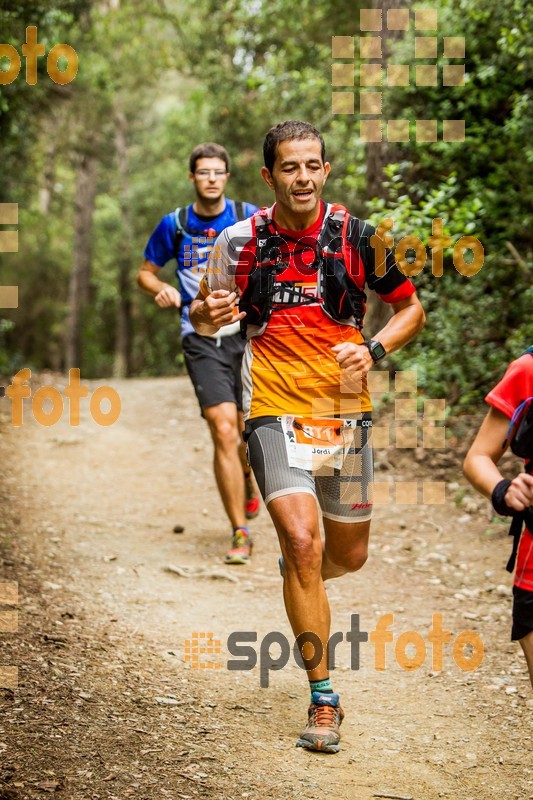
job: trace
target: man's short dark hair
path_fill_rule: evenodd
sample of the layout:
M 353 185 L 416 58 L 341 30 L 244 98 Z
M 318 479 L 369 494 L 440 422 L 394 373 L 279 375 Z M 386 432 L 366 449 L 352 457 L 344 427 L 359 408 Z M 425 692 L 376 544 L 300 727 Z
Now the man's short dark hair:
M 317 129 L 309 123 L 297 120 L 288 120 L 272 127 L 268 132 L 265 138 L 263 146 L 264 163 L 267 169 L 272 173 L 275 161 L 277 148 L 280 143 L 287 141 L 311 139 L 315 139 L 320 142 L 321 148 L 321 155 L 323 163 L 325 163 L 325 144 L 322 136 Z
M 230 167 L 230 158 L 228 153 L 224 147 L 216 143 L 209 142 L 207 143 L 200 144 L 194 148 L 190 156 L 189 163 L 191 173 L 195 173 L 196 164 L 199 159 L 204 158 L 218 158 L 225 162 L 226 171 L 229 171 Z

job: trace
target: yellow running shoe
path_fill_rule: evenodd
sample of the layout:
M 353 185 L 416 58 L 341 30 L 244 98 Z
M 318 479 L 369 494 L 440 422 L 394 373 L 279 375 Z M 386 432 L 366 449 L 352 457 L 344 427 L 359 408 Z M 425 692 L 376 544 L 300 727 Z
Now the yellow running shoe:
M 249 561 L 252 551 L 253 543 L 247 528 L 236 528 L 234 531 L 232 541 L 232 545 L 225 557 L 225 563 L 230 564 L 244 564 Z

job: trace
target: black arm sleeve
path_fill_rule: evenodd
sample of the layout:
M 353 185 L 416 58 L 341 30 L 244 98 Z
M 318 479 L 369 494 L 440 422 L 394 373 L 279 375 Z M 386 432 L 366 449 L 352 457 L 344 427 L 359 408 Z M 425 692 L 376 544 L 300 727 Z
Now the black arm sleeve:
M 407 277 L 401 272 L 396 263 L 393 251 L 383 244 L 382 248 L 371 245 L 371 237 L 376 236 L 376 229 L 370 224 L 355 217 L 351 217 L 348 228 L 347 238 L 359 253 L 365 272 L 365 278 L 369 288 L 386 300 L 390 299 L 394 300 L 412 293 L 414 287 Z M 385 257 L 384 263 L 379 264 L 379 259 L 383 257 L 383 249 Z M 400 286 L 406 291 L 402 291 Z

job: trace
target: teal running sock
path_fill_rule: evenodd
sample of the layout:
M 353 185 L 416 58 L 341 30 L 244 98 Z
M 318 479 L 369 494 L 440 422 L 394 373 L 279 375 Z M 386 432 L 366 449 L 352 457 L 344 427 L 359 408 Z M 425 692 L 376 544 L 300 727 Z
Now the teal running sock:
M 333 690 L 331 685 L 330 678 L 325 679 L 316 681 L 309 681 L 311 696 L 313 692 L 319 692 L 323 694 L 333 694 Z

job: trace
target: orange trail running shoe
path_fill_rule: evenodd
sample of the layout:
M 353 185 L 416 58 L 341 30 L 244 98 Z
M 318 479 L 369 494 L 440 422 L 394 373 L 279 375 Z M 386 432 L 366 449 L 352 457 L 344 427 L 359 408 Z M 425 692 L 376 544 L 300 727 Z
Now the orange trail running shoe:
M 307 725 L 300 735 L 296 746 L 325 753 L 337 753 L 340 748 L 340 734 L 339 729 L 344 717 L 344 713 L 339 702 L 339 695 L 335 693 L 327 693 L 313 692 L 311 705 L 308 710 L 309 717 Z
M 259 514 L 260 504 L 252 476 L 251 472 L 245 475 L 245 515 L 247 519 L 253 519 Z
M 249 561 L 252 551 L 253 543 L 247 528 L 236 528 L 233 533 L 232 544 L 230 549 L 225 557 L 225 563 L 230 564 L 244 564 Z

